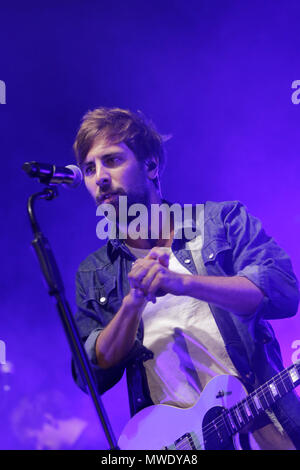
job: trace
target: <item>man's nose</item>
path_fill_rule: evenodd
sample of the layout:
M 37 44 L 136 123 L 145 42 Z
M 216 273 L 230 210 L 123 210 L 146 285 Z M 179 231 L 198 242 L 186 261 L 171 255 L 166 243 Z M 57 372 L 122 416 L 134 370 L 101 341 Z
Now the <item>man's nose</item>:
M 102 187 L 109 186 L 111 181 L 109 170 L 102 165 L 98 165 L 96 169 L 96 184 L 102 188 Z

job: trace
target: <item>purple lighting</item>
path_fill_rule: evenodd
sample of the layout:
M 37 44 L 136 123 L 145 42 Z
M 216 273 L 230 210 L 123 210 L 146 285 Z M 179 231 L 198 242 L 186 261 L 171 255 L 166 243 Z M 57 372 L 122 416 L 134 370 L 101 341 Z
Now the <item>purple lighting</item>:
M 16 9 L 9 2 L 2 6 L 0 40 L 2 45 L 0 79 L 0 141 L 2 172 L 1 190 L 2 252 L 0 351 L 0 449 L 81 449 L 106 449 L 107 442 L 89 398 L 73 382 L 71 371 L 71 355 L 59 317 L 42 280 L 38 264 L 30 245 L 32 240 L 26 209 L 27 197 L 41 188 L 40 183 L 27 177 L 22 170 L 23 163 L 32 161 L 57 163 L 60 167 L 75 163 L 72 146 L 83 113 L 98 106 L 114 106 L 141 111 L 152 120 L 162 134 L 171 134 L 172 138 L 166 143 L 167 163 L 161 180 L 164 199 L 185 204 L 212 201 L 241 200 L 250 212 L 261 220 L 265 229 L 291 257 L 295 273 L 300 280 L 300 157 L 299 130 L 300 114 L 299 23 L 300 5 L 298 0 L 271 2 L 202 1 L 142 2 L 135 0 L 127 2 L 52 2 L 50 8 L 30 1 Z M 59 190 L 59 197 L 52 202 L 39 201 L 38 213 L 40 224 L 54 251 L 72 310 L 75 312 L 75 274 L 79 264 L 86 256 L 104 243 L 96 235 L 97 216 L 94 204 L 83 185 L 74 191 Z M 300 339 L 299 316 L 270 322 L 280 343 L 285 368 L 300 358 Z M 103 401 L 117 437 L 129 419 L 129 411 L 125 376 L 117 385 L 104 394 Z

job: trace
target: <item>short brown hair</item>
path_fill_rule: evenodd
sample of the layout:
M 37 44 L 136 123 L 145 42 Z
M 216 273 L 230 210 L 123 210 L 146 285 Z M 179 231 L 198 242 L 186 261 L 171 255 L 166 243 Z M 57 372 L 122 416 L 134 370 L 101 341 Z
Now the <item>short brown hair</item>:
M 164 169 L 166 156 L 164 147 L 164 143 L 170 136 L 163 136 L 158 133 L 153 123 L 149 121 L 143 116 L 141 112 L 135 113 L 131 111 L 119 108 L 111 108 L 101 107 L 91 111 L 87 112 L 84 116 L 73 147 L 76 157 L 77 163 L 80 166 L 84 161 L 93 144 L 96 137 L 101 136 L 113 143 L 117 143 L 124 142 L 136 156 L 137 160 L 142 161 L 146 161 L 154 157 L 159 165 L 159 174 Z

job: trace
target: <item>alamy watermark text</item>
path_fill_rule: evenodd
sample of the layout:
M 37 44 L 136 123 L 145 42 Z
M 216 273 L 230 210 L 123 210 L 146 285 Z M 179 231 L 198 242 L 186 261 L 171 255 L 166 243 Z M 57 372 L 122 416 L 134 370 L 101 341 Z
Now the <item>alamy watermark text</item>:
M 161 236 L 164 239 L 170 239 L 172 229 L 176 239 L 182 239 L 191 240 L 198 234 L 202 232 L 201 213 L 203 209 L 203 205 L 184 204 L 183 206 L 177 203 L 169 205 L 165 203 L 159 204 L 153 204 L 148 208 L 145 204 L 137 203 L 127 206 L 127 196 L 119 196 L 117 209 L 114 204 L 106 203 L 99 205 L 96 212 L 96 216 L 100 216 L 103 218 L 97 223 L 96 232 L 98 239 L 114 238 L 125 239 L 129 238 L 134 240 L 139 239 L 156 239 Z M 119 229 L 117 236 L 117 228 Z
M 300 80 L 294 80 L 292 83 L 291 87 L 295 90 L 292 94 L 291 96 L 291 100 L 293 104 L 297 104 L 296 105 L 300 103 Z
M 4 81 L 0 80 L 0 104 L 6 104 L 6 85 Z
M 2 340 L 0 340 L 0 364 L 6 364 L 6 345 L 4 341 Z

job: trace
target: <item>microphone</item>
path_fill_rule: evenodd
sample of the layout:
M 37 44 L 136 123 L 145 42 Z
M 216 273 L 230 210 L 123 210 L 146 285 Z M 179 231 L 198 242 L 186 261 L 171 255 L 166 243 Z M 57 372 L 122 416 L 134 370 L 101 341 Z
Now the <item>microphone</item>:
M 34 178 L 38 178 L 41 183 L 47 184 L 61 184 L 65 187 L 69 187 L 76 188 L 81 184 L 83 177 L 82 173 L 79 167 L 75 165 L 68 165 L 64 167 L 57 166 L 53 164 L 41 163 L 33 161 L 31 162 L 25 162 L 22 167 L 22 168 L 30 177 Z

